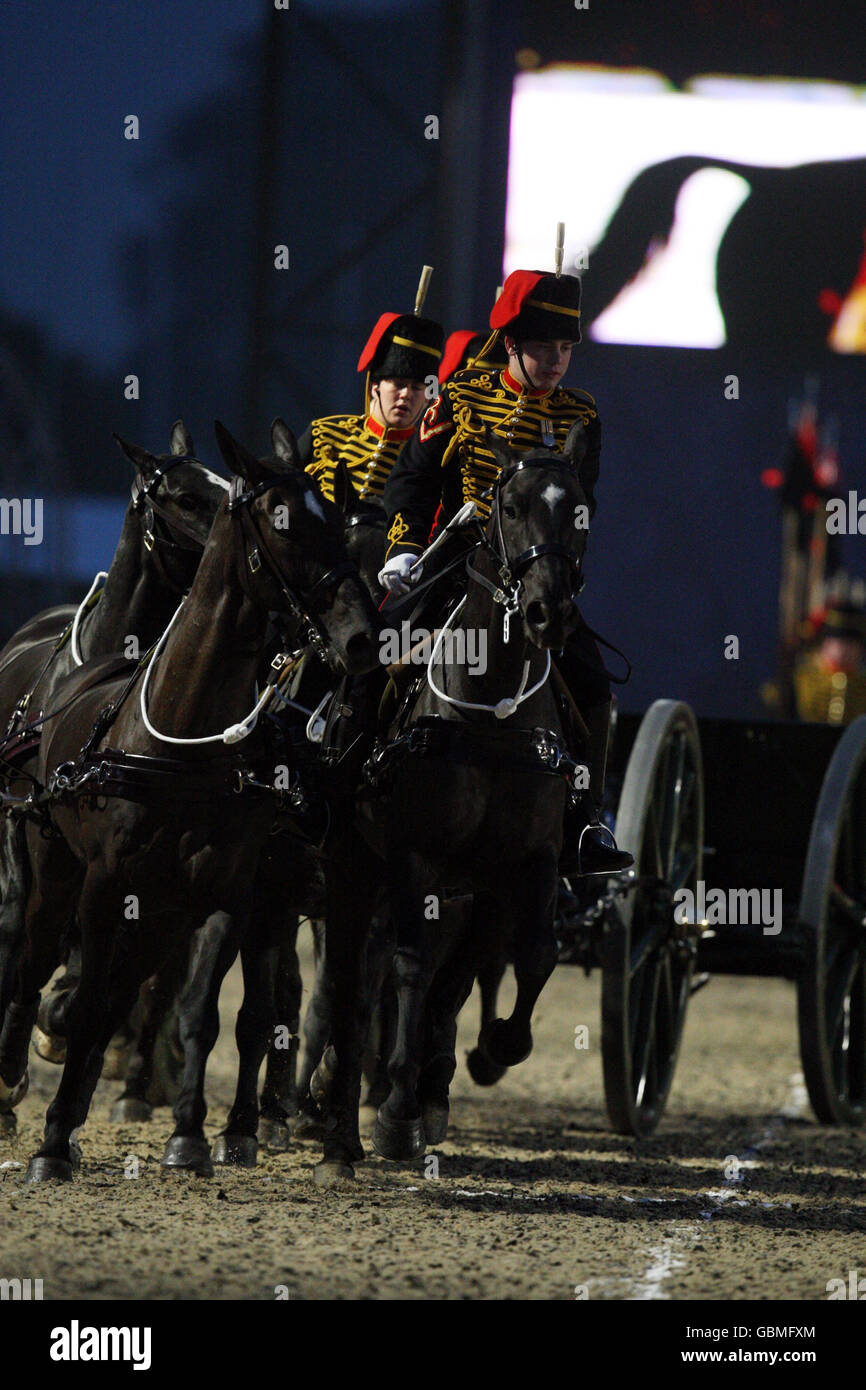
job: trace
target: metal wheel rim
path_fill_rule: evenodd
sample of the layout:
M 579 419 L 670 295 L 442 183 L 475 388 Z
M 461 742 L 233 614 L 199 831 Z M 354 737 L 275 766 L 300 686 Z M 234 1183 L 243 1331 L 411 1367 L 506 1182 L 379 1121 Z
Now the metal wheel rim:
M 807 1088 L 815 1114 L 821 1122 L 860 1124 L 866 1116 L 866 719 L 864 715 L 849 726 L 836 748 L 825 775 L 814 818 L 806 858 L 799 910 L 800 928 L 806 939 L 805 966 L 797 983 L 800 1048 Z
M 611 1121 L 618 1132 L 648 1134 L 660 1120 L 671 1084 L 681 1040 L 693 966 L 693 959 L 681 960 L 653 926 L 646 890 L 638 889 L 621 903 L 619 918 L 609 925 L 602 988 L 602 1039 L 606 1097 Z M 703 836 L 703 782 L 699 735 L 695 718 L 688 706 L 674 701 L 656 701 L 643 720 L 626 773 L 617 822 L 618 844 L 634 853 L 637 875 L 654 874 L 672 886 L 694 888 L 702 872 Z

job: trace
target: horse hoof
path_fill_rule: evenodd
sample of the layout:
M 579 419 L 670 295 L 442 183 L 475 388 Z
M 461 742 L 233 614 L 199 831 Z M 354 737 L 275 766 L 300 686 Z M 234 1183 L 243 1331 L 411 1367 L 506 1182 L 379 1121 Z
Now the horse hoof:
M 514 1031 L 508 1020 L 497 1019 L 486 1025 L 479 1036 L 479 1046 L 493 1064 L 508 1068 L 519 1064 L 528 1058 L 532 1050 L 533 1042 L 531 1032 L 527 1027 L 524 1031 Z
M 315 1186 L 323 1188 L 337 1188 L 355 1180 L 355 1171 L 350 1163 L 341 1161 L 323 1160 L 315 1166 L 313 1175 Z
M 325 1109 L 332 1088 L 336 1067 L 336 1055 L 332 1047 L 329 1047 L 312 1075 L 310 1082 L 310 1095 L 312 1099 L 320 1109 Z
M 254 1136 L 235 1134 L 220 1134 L 215 1140 L 212 1151 L 212 1159 L 215 1164 L 251 1168 L 255 1168 L 257 1164 L 258 1141 Z
M 152 1117 L 152 1107 L 146 1100 L 132 1096 L 125 1096 L 118 1099 L 112 1107 L 110 1114 L 110 1122 L 118 1124 L 132 1122 L 136 1123 L 149 1121 Z
M 494 1063 L 480 1048 L 476 1047 L 466 1054 L 467 1068 L 472 1079 L 478 1086 L 491 1086 L 497 1083 L 505 1074 L 507 1068 Z
M 443 1142 L 447 1136 L 449 1117 L 449 1109 L 448 1102 L 427 1102 L 423 1108 L 423 1132 L 428 1146 L 432 1146 Z
M 69 1161 L 52 1157 L 34 1156 L 29 1162 L 26 1174 L 27 1183 L 34 1183 L 52 1181 L 69 1182 L 73 1181 L 73 1164 Z
M 212 1177 L 214 1173 L 209 1146 L 204 1139 L 185 1136 L 174 1136 L 167 1142 L 161 1163 L 165 1168 L 189 1171 L 203 1177 Z
M 397 1161 L 415 1158 L 424 1153 L 426 1146 L 423 1118 L 404 1120 L 394 1120 L 385 1115 L 380 1108 L 373 1130 L 372 1142 L 374 1150 L 380 1157 Z
M 14 1111 L 0 1110 L 0 1135 L 11 1135 L 15 1133 L 17 1129 L 17 1116 Z
M 282 1119 L 261 1116 L 258 1127 L 258 1143 L 271 1152 L 287 1152 L 291 1147 L 292 1134 L 288 1118 Z
M 26 1095 L 29 1088 L 29 1073 L 26 1069 L 23 1075 L 17 1083 L 9 1086 L 0 1075 L 0 1104 L 7 1113 L 19 1105 Z
M 303 1111 L 293 1121 L 291 1127 L 292 1138 L 296 1140 L 307 1140 L 320 1141 L 324 1139 L 325 1132 L 322 1120 Z
M 54 1064 L 64 1064 L 66 1055 L 66 1038 L 45 1032 L 37 1024 L 32 1030 L 32 1041 L 35 1053 L 42 1059 Z

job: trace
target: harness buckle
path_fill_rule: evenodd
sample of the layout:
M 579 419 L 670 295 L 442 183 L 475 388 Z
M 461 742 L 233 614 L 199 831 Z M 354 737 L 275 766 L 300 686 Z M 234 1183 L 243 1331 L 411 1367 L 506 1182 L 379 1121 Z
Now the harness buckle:
M 233 780 L 232 791 L 236 794 L 242 794 L 244 787 L 244 778 L 242 768 L 235 768 L 233 771 Z
M 253 548 L 253 550 L 249 552 L 248 558 L 249 568 L 252 573 L 257 573 L 261 568 L 261 561 L 258 548 Z
M 155 541 L 155 537 L 153 531 L 149 528 L 145 530 L 143 539 L 145 547 L 148 551 L 152 551 L 154 549 Z

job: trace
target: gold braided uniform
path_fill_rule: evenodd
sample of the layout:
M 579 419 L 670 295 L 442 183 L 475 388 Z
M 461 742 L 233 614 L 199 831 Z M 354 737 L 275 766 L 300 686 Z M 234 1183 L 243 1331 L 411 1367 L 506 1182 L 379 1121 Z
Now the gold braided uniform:
M 414 428 L 398 429 L 383 426 L 371 416 L 339 415 L 316 419 L 299 442 L 300 455 L 306 472 L 313 477 L 328 500 L 333 501 L 333 479 L 335 468 L 341 459 L 346 465 L 359 498 L 382 497 L 386 481 L 402 448 L 414 433 Z
M 866 672 L 861 668 L 848 672 L 836 669 L 817 652 L 813 652 L 798 664 L 794 676 L 797 710 L 800 720 L 845 726 L 866 712 Z
M 488 517 L 491 503 L 483 497 L 500 472 L 499 464 L 482 435 L 487 426 L 518 453 L 546 446 L 561 453 L 571 426 L 578 420 L 586 426 L 588 447 L 579 473 L 591 517 L 595 509 L 594 489 L 598 475 L 600 448 L 600 423 L 593 398 L 587 392 L 558 387 L 551 391 L 524 388 L 505 370 L 497 373 L 473 367 L 453 374 L 443 385 L 439 397 L 424 414 L 417 431 L 390 474 L 384 494 L 389 523 L 387 555 L 425 549 L 439 501 L 448 517 L 464 502 L 475 501 L 480 517 Z

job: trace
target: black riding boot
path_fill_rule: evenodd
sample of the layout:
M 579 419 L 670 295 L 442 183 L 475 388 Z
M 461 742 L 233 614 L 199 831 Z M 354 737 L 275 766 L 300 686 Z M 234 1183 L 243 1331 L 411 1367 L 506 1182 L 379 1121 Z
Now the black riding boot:
M 568 806 L 565 819 L 563 847 L 559 871 L 567 876 L 618 873 L 632 867 L 635 860 L 631 854 L 618 849 L 614 836 L 601 819 L 611 705 L 609 701 L 584 711 L 583 716 L 588 729 L 587 763 L 589 774 L 589 787 L 576 806 Z

